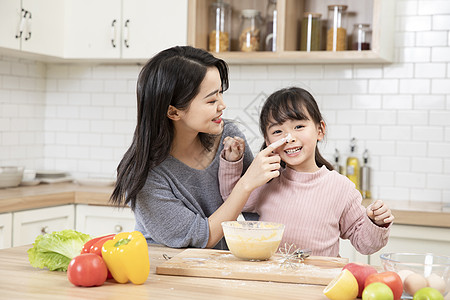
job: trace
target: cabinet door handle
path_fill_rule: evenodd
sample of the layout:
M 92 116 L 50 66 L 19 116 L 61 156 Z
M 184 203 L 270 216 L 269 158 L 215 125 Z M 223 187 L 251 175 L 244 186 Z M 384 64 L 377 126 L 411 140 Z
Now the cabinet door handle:
M 27 41 L 31 39 L 31 34 L 32 34 L 31 30 L 31 26 L 32 16 L 31 12 L 27 11 L 28 15 L 28 18 L 25 18 L 26 22 L 25 24 L 26 34 L 25 41 Z
M 129 25 L 130 21 L 128 18 L 125 22 L 124 27 L 124 44 L 126 48 L 129 48 Z
M 15 38 L 18 39 L 22 37 L 22 35 L 24 28 L 26 20 L 25 20 L 27 12 L 27 11 L 22 8 L 20 16 L 20 22 L 18 26 L 18 28 L 16 33 Z
M 120 225 L 116 225 L 114 228 L 115 232 L 122 232 L 123 231 L 123 227 Z
M 43 235 L 48 233 L 48 226 L 45 226 L 41 228 L 41 234 Z
M 111 39 L 112 47 L 115 48 L 116 48 L 116 36 L 117 32 L 116 27 L 117 20 L 115 18 L 112 22 L 111 27 Z

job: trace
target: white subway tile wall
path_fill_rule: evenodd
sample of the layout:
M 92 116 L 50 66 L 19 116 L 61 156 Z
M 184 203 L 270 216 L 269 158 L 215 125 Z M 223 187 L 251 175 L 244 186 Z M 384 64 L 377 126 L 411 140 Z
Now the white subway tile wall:
M 395 36 L 395 61 L 391 64 L 301 65 L 230 65 L 231 85 L 225 96 L 227 107 L 224 117 L 236 120 L 244 131 L 253 151 L 257 152 L 262 142 L 258 124 L 259 109 L 267 96 L 277 89 L 293 85 L 305 88 L 315 96 L 327 124 L 327 138 L 319 147 L 326 158 L 331 161 L 336 148 L 340 151 L 342 165 L 349 153 L 349 140 L 355 136 L 358 144 L 357 153 L 360 158 L 365 148 L 370 152 L 369 164 L 372 168 L 372 193 L 374 198 L 397 200 L 450 202 L 450 1 L 436 0 L 397 0 Z M 50 64 L 0 55 L 0 165 L 24 165 L 29 168 L 61 169 L 70 171 L 74 176 L 113 176 L 118 163 L 130 143 L 135 125 L 136 109 L 135 86 L 140 67 L 133 65 Z

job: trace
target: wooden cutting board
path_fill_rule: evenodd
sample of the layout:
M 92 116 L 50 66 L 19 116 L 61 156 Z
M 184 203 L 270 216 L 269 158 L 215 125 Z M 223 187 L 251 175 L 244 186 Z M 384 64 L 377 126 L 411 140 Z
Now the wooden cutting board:
M 275 254 L 270 260 L 264 261 L 247 261 L 238 259 L 229 251 L 206 249 L 187 249 L 156 267 L 156 274 L 170 275 L 233 279 L 267 281 L 326 285 L 340 273 L 343 266 L 348 263 L 348 259 L 342 258 L 330 257 L 312 256 L 308 258 L 301 264 L 294 268 L 286 266 L 282 266 L 283 256 L 279 254 Z

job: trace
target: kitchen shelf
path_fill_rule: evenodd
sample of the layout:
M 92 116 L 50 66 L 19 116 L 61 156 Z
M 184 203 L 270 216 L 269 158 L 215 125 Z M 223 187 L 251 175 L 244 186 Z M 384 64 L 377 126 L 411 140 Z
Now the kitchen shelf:
M 326 8 L 328 4 L 336 4 L 332 1 L 324 0 L 319 3 L 313 0 L 278 0 L 277 4 L 278 14 L 278 36 L 276 52 L 261 51 L 255 52 L 244 52 L 236 51 L 213 53 L 214 55 L 223 59 L 230 64 L 312 64 L 327 63 L 331 64 L 352 63 L 391 63 L 393 58 L 394 10 L 395 1 L 389 0 L 348 0 L 344 2 L 351 8 L 355 7 L 354 15 L 370 15 L 372 34 L 371 50 L 363 51 L 315 51 L 311 52 L 299 51 L 299 24 L 304 11 L 316 8 L 319 4 L 322 8 L 322 20 L 326 19 Z M 215 0 L 189 0 L 188 30 L 188 44 L 197 47 L 207 49 L 208 24 L 208 13 L 209 5 Z M 231 5 L 237 9 L 233 9 L 232 34 L 236 31 L 239 22 L 238 11 L 244 8 L 252 7 L 264 12 L 267 1 L 231 0 Z M 351 32 L 350 28 L 352 24 L 349 19 L 347 29 L 348 36 Z

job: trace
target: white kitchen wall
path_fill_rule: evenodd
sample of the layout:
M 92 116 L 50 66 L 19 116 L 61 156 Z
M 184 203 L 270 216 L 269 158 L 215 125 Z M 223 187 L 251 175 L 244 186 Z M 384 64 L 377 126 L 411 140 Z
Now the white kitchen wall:
M 22 60 L 10 57 L 4 57 L 0 56 L 0 165 L 23 165 L 29 168 L 42 168 L 44 163 L 44 115 L 46 100 L 45 86 L 46 68 L 45 64 L 39 62 Z
M 375 198 L 394 200 L 450 202 L 450 0 L 397 0 L 395 29 L 395 61 L 391 64 L 293 65 L 231 65 L 231 87 L 225 94 L 227 106 L 225 117 L 237 120 L 241 125 L 255 153 L 262 142 L 258 128 L 258 108 L 268 95 L 279 88 L 294 85 L 306 88 L 316 97 L 328 126 L 326 139 L 320 149 L 330 161 L 335 148 L 340 150 L 342 163 L 348 154 L 350 138 L 357 137 L 359 156 L 365 148 L 369 150 L 372 173 L 372 193 Z M 0 164 L 22 164 L 47 168 L 68 170 L 75 176 L 113 176 L 115 168 L 131 140 L 135 123 L 135 85 L 140 66 L 130 65 L 44 64 L 0 56 L 0 141 Z

